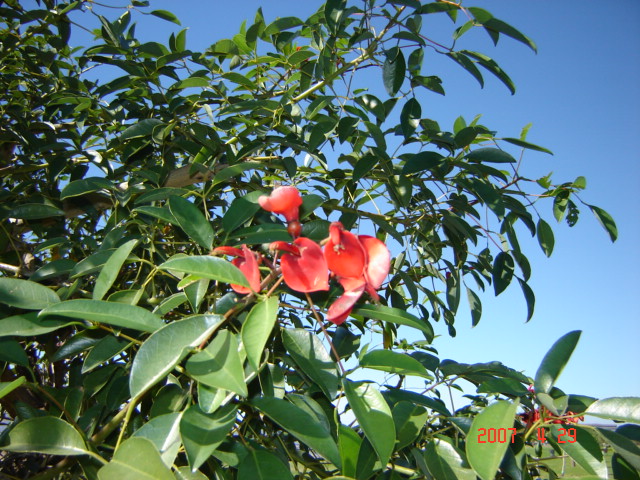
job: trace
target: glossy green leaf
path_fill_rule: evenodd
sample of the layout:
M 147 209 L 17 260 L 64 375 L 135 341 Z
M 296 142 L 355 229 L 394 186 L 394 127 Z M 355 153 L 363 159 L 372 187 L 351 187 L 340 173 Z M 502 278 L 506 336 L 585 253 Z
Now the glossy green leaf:
M 342 384 L 348 402 L 362 430 L 374 449 L 382 465 L 386 466 L 394 448 L 396 435 L 395 426 L 391 412 L 387 403 L 376 385 L 369 383 L 354 383 L 345 379 Z
M 190 375 L 198 381 L 210 386 L 235 392 L 244 397 L 248 396 L 247 387 L 245 381 L 243 364 L 238 351 L 239 347 L 237 337 L 227 330 L 223 330 L 218 333 L 210 344 L 203 350 L 190 357 L 186 364 L 186 368 Z
M 60 302 L 60 299 L 54 291 L 40 284 L 27 280 L 1 277 L 0 280 L 0 302 L 10 306 L 31 310 L 39 310 Z
M 166 325 L 152 334 L 141 346 L 133 361 L 129 383 L 131 397 L 137 397 L 161 380 L 181 361 L 186 357 L 190 350 L 198 346 L 210 336 L 224 321 L 222 317 L 217 315 L 195 315 Z
M 382 72 L 384 85 L 387 92 L 390 96 L 395 96 L 402 86 L 405 77 L 406 67 L 406 63 L 401 49 L 397 47 L 393 47 L 385 52 L 386 57 L 383 66 Z
M 288 466 L 283 463 L 280 457 L 268 451 L 264 450 L 249 449 L 247 454 L 242 460 L 238 468 L 237 480 L 293 480 L 293 477 Z
M 176 480 L 168 467 L 164 464 L 158 451 L 152 442 L 146 438 L 138 437 L 131 437 L 123 442 L 115 452 L 110 462 L 98 471 L 98 480 Z
M 420 104 L 415 98 L 410 98 L 403 107 L 400 116 L 400 122 L 402 133 L 405 139 L 409 139 L 414 133 L 419 125 L 422 112 Z
M 324 9 L 324 17 L 327 25 L 331 31 L 331 32 L 336 33 L 340 24 L 342 23 L 344 11 L 346 7 L 346 0 L 330 0 L 326 2 Z
M 108 335 L 101 339 L 91 348 L 84 361 L 82 368 L 83 373 L 89 372 L 101 364 L 109 360 L 122 351 L 130 344 L 128 341 L 112 335 Z
M 492 273 L 495 294 L 496 296 L 503 292 L 509 285 L 513 277 L 514 269 L 514 261 L 512 256 L 506 252 L 501 252 L 495 257 Z
M 99 300 L 79 299 L 74 299 L 58 303 L 48 307 L 40 312 L 39 318 L 51 315 L 63 316 L 77 319 L 107 324 L 123 328 L 128 328 L 148 332 L 153 332 L 164 325 L 164 322 L 157 316 L 145 309 L 137 306 L 119 303 L 108 302 Z
M 535 377 L 534 386 L 536 393 L 549 393 L 571 356 L 580 338 L 581 331 L 573 331 L 566 334 L 556 341 L 546 354 L 541 363 L 536 373 Z
M 597 428 L 598 433 L 603 437 L 606 442 L 613 447 L 616 452 L 626 460 L 626 461 L 640 472 L 640 449 L 634 441 L 638 443 L 638 436 L 632 439 L 618 433 L 621 427 L 619 427 L 615 433 L 607 429 L 601 428 Z M 637 425 L 633 425 L 637 430 L 640 429 Z
M 96 280 L 93 292 L 93 300 L 101 300 L 114 283 L 118 276 L 121 268 L 135 246 L 138 242 L 138 240 L 130 240 L 116 249 L 111 255 L 100 272 Z
M 290 433 L 338 467 L 342 464 L 337 445 L 331 435 L 330 429 L 307 411 L 287 401 L 272 397 L 255 398 L 251 403 L 263 413 Z
M 428 470 L 435 479 L 442 480 L 474 480 L 477 478 L 475 473 L 469 466 L 462 452 L 449 443 L 440 439 L 436 438 L 427 445 L 424 453 L 424 457 Z
M 533 291 L 526 282 L 518 278 L 521 287 L 527 304 L 527 316 L 526 323 L 532 318 L 534 312 L 535 306 L 535 295 Z
M 176 220 L 173 216 L 167 207 L 152 206 L 144 205 L 134 209 L 132 212 L 137 214 L 139 213 L 150 216 L 159 220 L 165 223 L 177 224 Z
M 17 336 L 21 337 L 34 336 L 48 333 L 78 322 L 70 321 L 59 318 L 39 318 L 37 312 L 31 312 L 12 316 L 0 320 L 0 337 L 4 337 Z
M 0 382 L 0 398 L 1 398 L 12 392 L 14 390 L 22 385 L 26 382 L 26 378 L 22 376 L 10 382 Z
M 207 255 L 200 256 L 177 256 L 170 259 L 157 267 L 162 270 L 169 270 L 194 275 L 198 277 L 233 284 L 248 286 L 248 282 L 244 274 L 234 265 L 224 259 Z
M 256 200 L 263 194 L 260 192 L 252 192 L 244 196 L 234 199 L 222 218 L 222 225 L 226 233 L 230 233 L 238 227 L 244 224 L 254 216 L 260 209 L 260 207 Z
M 369 351 L 360 358 L 360 366 L 366 368 L 378 370 L 401 375 L 410 375 L 422 377 L 428 379 L 433 379 L 424 366 L 417 360 L 406 354 L 385 350 L 378 349 Z
M 196 405 L 191 405 L 184 413 L 180 422 L 180 432 L 191 470 L 196 470 L 210 457 L 212 453 L 225 439 L 233 427 L 236 421 L 237 405 L 226 405 L 212 414 L 205 413 Z
M 114 187 L 113 182 L 105 178 L 99 177 L 89 177 L 72 181 L 63 188 L 60 194 L 60 199 L 62 200 L 66 198 L 74 197 L 104 189 L 110 190 Z
M 538 241 L 543 251 L 547 257 L 551 256 L 554 246 L 555 241 L 553 231 L 548 223 L 544 219 L 540 218 L 537 225 L 537 235 Z
M 214 235 L 213 229 L 211 225 L 200 210 L 194 204 L 183 198 L 178 196 L 171 196 L 168 203 L 171 212 L 181 229 L 193 240 L 204 249 L 210 250 L 212 246 Z
M 207 476 L 202 473 L 203 472 L 197 471 L 193 472 L 188 466 L 182 466 L 174 470 L 175 480 L 209 480 Z
M 251 310 L 242 326 L 241 333 L 241 337 L 247 356 L 248 361 L 255 371 L 258 371 L 261 359 L 267 342 L 271 335 L 277 319 L 279 304 L 279 300 L 277 296 L 271 296 L 256 304 Z
M 482 162 L 495 163 L 516 163 L 516 159 L 505 151 L 492 147 L 484 147 L 482 148 L 474 149 L 465 156 L 469 161 L 484 163 Z
M 153 417 L 140 428 L 134 432 L 133 437 L 138 437 L 145 438 L 151 441 L 160 454 L 164 464 L 168 467 L 172 466 L 182 444 L 180 434 L 180 424 L 182 416 L 182 412 L 173 412 Z
M 211 81 L 209 78 L 205 77 L 196 76 L 192 77 L 186 78 L 177 82 L 170 86 L 171 90 L 179 90 L 189 88 L 203 88 L 211 85 Z
M 119 138 L 122 140 L 129 140 L 134 138 L 150 136 L 153 132 L 155 127 L 162 126 L 166 125 L 162 121 L 157 119 L 150 118 L 148 119 L 144 119 L 137 123 L 132 125 L 123 131 Z
M 634 423 L 640 423 L 640 397 L 611 397 L 595 401 L 589 405 L 585 413 L 589 415 L 612 420 L 623 421 Z
M 609 235 L 612 242 L 614 242 L 617 240 L 618 234 L 617 226 L 615 222 L 608 212 L 598 207 L 591 205 L 587 205 L 595 215 L 599 222 L 605 229 Z
M 509 138 L 505 137 L 502 140 L 515 145 L 528 149 L 543 152 L 548 154 L 553 155 L 553 152 L 545 148 L 520 139 L 513 138 Z
M 182 25 L 181 24 L 177 17 L 172 13 L 168 11 L 164 10 L 154 10 L 148 13 L 150 13 L 150 14 L 178 25 Z
M 336 371 L 336 365 L 329 355 L 321 341 L 316 335 L 304 329 L 282 329 L 282 338 L 285 347 L 302 372 L 320 387 L 325 394 L 329 399 L 333 399 L 336 394 L 339 381 Z
M 474 419 L 470 430 L 466 438 L 466 451 L 468 462 L 482 480 L 493 480 L 510 443 L 489 443 L 484 436 L 485 443 L 481 443 L 483 429 L 487 430 L 492 428 L 497 430 L 501 428 L 507 429 L 513 427 L 515 417 L 519 402 L 498 401 L 482 410 Z
M 476 326 L 479 322 L 481 318 L 482 314 L 482 304 L 480 299 L 476 293 L 472 289 L 466 288 L 469 306 L 470 306 L 472 322 L 472 326 Z
M 503 69 L 491 58 L 481 53 L 464 50 L 464 54 L 474 59 L 480 65 L 495 76 L 508 88 L 512 95 L 515 94 L 516 89 L 513 81 Z
M 407 174 L 414 173 L 426 170 L 430 170 L 439 166 L 445 161 L 445 157 L 436 152 L 424 151 L 409 156 L 402 170 L 403 174 Z
M 81 434 L 70 424 L 58 418 L 50 416 L 42 416 L 20 421 L 9 433 L 6 442 L 1 449 L 16 452 L 34 452 L 52 455 L 74 456 L 87 454 L 87 447 Z
M 354 429 L 342 424 L 341 423 L 338 427 L 339 448 L 342 462 L 342 472 L 349 477 L 356 478 L 357 465 L 360 448 L 363 440 Z
M 0 361 L 11 363 L 22 366 L 27 367 L 29 366 L 29 359 L 23 347 L 16 339 L 10 338 L 3 338 L 0 334 Z M 0 326 L 7 319 L 5 318 L 0 321 Z M 0 331 L 2 331 L 1 327 Z
M 601 478 L 608 478 L 608 471 L 605 459 L 598 442 L 587 429 L 577 426 L 554 425 L 549 426 L 549 431 L 561 450 L 567 453 L 572 459 L 586 471 Z M 575 429 L 575 442 L 568 433 L 569 429 Z
M 408 326 L 422 331 L 429 342 L 433 341 L 434 335 L 433 329 L 426 319 L 421 319 L 401 309 L 389 307 L 381 305 L 358 305 L 352 312 L 353 315 L 361 315 L 365 317 L 372 318 L 390 323 Z
M 484 85 L 484 80 L 482 75 L 478 68 L 476 67 L 475 63 L 464 54 L 460 52 L 450 52 L 446 54 L 446 55 L 457 63 L 468 72 L 477 80 L 481 87 L 485 86 Z
M 28 203 L 13 207 L 6 213 L 6 217 L 27 220 L 31 220 L 46 219 L 52 217 L 65 215 L 63 211 L 53 206 L 44 204 L 32 203 Z
M 426 424 L 429 416 L 427 409 L 421 406 L 415 405 L 410 402 L 404 401 L 400 401 L 392 408 L 392 414 L 396 431 L 397 442 L 395 448 L 397 450 L 401 449 L 414 442 Z

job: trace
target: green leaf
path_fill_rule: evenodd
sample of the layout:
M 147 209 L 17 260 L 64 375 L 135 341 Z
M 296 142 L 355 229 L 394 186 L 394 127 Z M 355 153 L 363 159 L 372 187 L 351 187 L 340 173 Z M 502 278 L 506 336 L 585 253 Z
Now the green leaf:
M 532 318 L 534 312 L 535 306 L 535 296 L 533 291 L 526 282 L 518 278 L 521 287 L 527 304 L 527 316 L 526 323 Z
M 137 306 L 119 303 L 108 302 L 100 300 L 78 299 L 72 299 L 47 307 L 39 313 L 39 317 L 51 315 L 56 315 L 73 318 L 81 320 L 103 323 L 123 328 L 128 328 L 148 332 L 153 332 L 163 326 L 164 322 L 157 316 L 145 309 Z
M 181 24 L 178 18 L 172 13 L 168 11 L 164 10 L 154 10 L 148 13 L 150 13 L 150 14 L 167 21 L 172 22 L 178 25 L 182 25 Z
M 251 403 L 264 414 L 270 418 L 288 432 L 310 447 L 339 468 L 341 464 L 341 460 L 337 445 L 331 435 L 330 429 L 311 414 L 298 406 L 287 401 L 272 397 L 254 398 Z
M 475 59 L 481 66 L 494 75 L 508 88 L 512 95 L 515 94 L 516 89 L 515 85 L 511 79 L 493 59 L 483 54 L 477 52 L 467 51 L 465 49 L 464 54 Z
M 224 321 L 223 317 L 216 315 L 195 315 L 166 325 L 151 335 L 142 345 L 133 361 L 129 383 L 131 397 L 139 396 L 163 378 L 181 361 L 188 355 L 189 351 L 198 346 L 210 336 Z
M 543 251 L 547 257 L 551 256 L 554 246 L 555 241 L 553 231 L 548 223 L 541 218 L 539 218 L 537 226 L 537 235 L 538 241 Z
M 338 432 L 339 446 L 342 464 L 342 474 L 355 478 L 356 476 L 358 458 L 362 441 L 362 439 L 355 430 L 345 425 L 341 424 L 338 427 Z
M 114 454 L 110 462 L 98 471 L 98 480 L 176 480 L 170 469 L 164 464 L 158 451 L 151 441 L 145 438 L 139 437 L 131 437 L 122 443 Z
M 170 210 L 180 227 L 186 234 L 203 248 L 210 250 L 213 242 L 214 234 L 212 226 L 199 209 L 192 203 L 181 197 L 175 196 L 171 196 L 168 202 Z
M 580 338 L 581 331 L 576 330 L 566 334 L 556 341 L 546 354 L 541 363 L 536 373 L 534 384 L 536 393 L 544 393 L 548 394 L 551 390 L 562 371 L 569 360 Z
M 54 291 L 40 284 L 26 280 L 10 278 L 0 278 L 0 302 L 13 307 L 31 310 L 39 310 L 60 302 L 60 299 Z
M 604 210 L 598 207 L 591 205 L 587 204 L 598 220 L 608 233 L 610 237 L 612 242 L 616 241 L 618 236 L 618 232 L 616 224 L 612 217 Z
M 576 463 L 589 473 L 597 476 L 600 478 L 608 478 L 608 473 L 606 463 L 599 443 L 591 434 L 588 430 L 577 426 L 550 425 L 549 430 L 554 440 L 558 443 L 558 447 L 568 454 Z M 575 429 L 575 441 L 566 432 L 571 428 Z
M 131 252 L 138 242 L 139 241 L 135 239 L 129 241 L 122 245 L 113 252 L 105 264 L 96 280 L 93 292 L 93 300 L 101 300 L 114 283 L 117 278 L 121 268 Z
M 157 267 L 158 269 L 175 271 L 197 276 L 197 277 L 245 286 L 249 286 L 248 282 L 245 276 L 236 266 L 221 258 L 205 255 L 201 256 L 177 256 L 172 258 Z
M 429 470 L 433 477 L 439 480 L 474 480 L 477 478 L 475 472 L 471 470 L 463 454 L 455 447 L 449 443 L 440 439 L 436 438 L 427 445 L 424 455 L 424 459 Z
M 113 182 L 105 178 L 99 177 L 89 177 L 72 181 L 63 188 L 60 194 L 60 199 L 62 200 L 66 198 L 74 197 L 97 191 L 102 189 L 106 189 L 108 190 L 113 188 Z
M 285 347 L 302 372 L 318 385 L 325 394 L 330 400 L 334 399 L 336 394 L 339 381 L 336 371 L 336 365 L 332 360 L 321 341 L 316 335 L 304 329 L 282 329 L 282 338 Z
M 238 468 L 237 480 L 293 480 L 293 477 L 288 466 L 283 463 L 280 457 L 269 451 L 263 450 L 249 449 L 247 454 L 242 460 Z
M 112 335 L 108 335 L 99 340 L 91 349 L 85 359 L 82 368 L 82 373 L 86 373 L 92 370 L 101 364 L 109 360 L 129 346 L 129 341 L 120 338 Z
M 469 59 L 466 55 L 460 52 L 450 52 L 446 54 L 446 55 L 457 63 L 466 70 L 477 80 L 481 87 L 485 86 L 484 85 L 484 80 L 481 73 L 478 69 L 473 61 Z
M 440 166 L 444 163 L 445 157 L 436 152 L 426 151 L 425 151 L 410 155 L 404 166 L 403 165 L 402 174 L 407 174 L 419 172 L 427 170 L 431 170 Z
M 346 0 L 328 0 L 325 5 L 324 10 L 324 16 L 326 23 L 327 27 L 329 27 L 330 31 L 334 33 L 338 31 L 339 27 L 343 20 L 343 16 L 346 5 Z
M 248 397 L 248 391 L 245 381 L 243 365 L 238 349 L 239 347 L 237 337 L 226 329 L 218 332 L 214 339 L 205 349 L 189 358 L 186 365 L 186 369 L 193 378 L 209 386 L 232 391 L 243 397 Z
M 10 210 L 2 216 L 8 218 L 13 218 L 27 220 L 32 220 L 45 219 L 56 216 L 63 216 L 65 212 L 55 207 L 50 205 L 34 203 L 29 203 L 16 206 L 10 209 Z
M 516 159 L 506 152 L 497 148 L 489 147 L 475 149 L 464 156 L 467 159 L 474 162 L 503 163 L 516 163 Z
M 26 378 L 22 376 L 17 378 L 10 382 L 0 382 L 0 398 L 1 398 L 12 392 L 14 390 L 22 385 L 26 382 Z
M 26 367 L 30 367 L 29 359 L 22 345 L 16 340 L 12 338 L 0 338 L 0 361 L 14 364 Z M 7 319 L 5 318 L 0 321 L 0 326 Z
M 288 17 L 284 17 L 278 18 L 266 27 L 263 34 L 265 36 L 270 36 L 282 32 L 282 31 L 291 29 L 304 24 L 304 22 L 296 17 L 290 16 Z
M 495 257 L 492 273 L 495 294 L 496 296 L 503 292 L 508 286 L 510 284 L 513 277 L 514 267 L 514 261 L 511 255 L 506 252 L 501 252 Z
M 3 450 L 18 452 L 34 452 L 52 455 L 74 456 L 87 454 L 87 447 L 81 434 L 70 424 L 58 418 L 50 416 L 43 416 L 28 419 L 20 422 L 10 431 L 6 440 L 6 444 L 2 446 Z
M 593 402 L 586 410 L 585 414 L 607 419 L 635 423 L 640 423 L 640 397 L 610 397 Z
M 427 340 L 430 342 L 434 339 L 434 332 L 432 327 L 428 321 L 424 319 L 420 319 L 413 315 L 401 309 L 389 307 L 381 305 L 367 305 L 357 305 L 352 312 L 352 315 L 362 315 L 362 316 L 396 324 L 403 325 L 418 329 L 424 333 Z
M 180 80 L 173 84 L 170 88 L 172 90 L 179 90 L 189 88 L 204 88 L 210 86 L 212 82 L 209 78 L 205 77 L 195 76 Z
M 164 464 L 168 467 L 172 466 L 182 445 L 179 428 L 182 412 L 173 412 L 153 417 L 133 434 L 134 437 L 146 438 L 152 442 L 160 454 Z
M 507 142 L 527 149 L 534 150 L 553 155 L 553 152 L 545 148 L 520 139 L 506 137 L 501 139 Z
M 406 401 L 400 401 L 393 407 L 392 414 L 396 431 L 397 441 L 395 449 L 397 451 L 414 442 L 424 427 L 427 423 L 429 416 L 429 411 L 425 408 Z
M 396 435 L 395 426 L 391 412 L 387 403 L 376 385 L 369 383 L 354 383 L 344 378 L 343 383 L 344 391 L 349 404 L 362 430 L 374 449 L 382 465 L 386 466 L 394 449 Z
M 277 296 L 271 296 L 256 304 L 251 310 L 242 326 L 241 333 L 241 338 L 247 355 L 247 359 L 254 370 L 258 372 L 261 359 L 267 342 L 271 335 L 277 319 L 279 304 L 279 300 Z
M 257 201 L 258 197 L 263 194 L 260 192 L 252 192 L 244 196 L 234 199 L 222 219 L 222 225 L 226 233 L 230 233 L 234 230 L 248 221 L 261 209 Z
M 480 443 L 483 428 L 487 432 L 491 427 L 497 431 L 501 428 L 506 429 L 513 428 L 516 411 L 520 402 L 499 401 L 483 409 L 474 419 L 470 430 L 466 438 L 466 451 L 468 462 L 482 480 L 493 480 L 510 443 Z
M 406 354 L 385 350 L 378 349 L 369 351 L 360 358 L 360 367 L 369 368 L 401 375 L 413 375 L 422 377 L 428 379 L 433 379 L 424 366 L 417 360 Z
M 196 405 L 191 405 L 184 413 L 180 422 L 180 432 L 190 466 L 192 470 L 198 469 L 211 455 L 225 439 L 233 427 L 236 421 L 237 405 L 227 405 L 212 414 L 205 413 Z
M 422 112 L 420 104 L 415 98 L 410 98 L 403 107 L 400 117 L 400 123 L 402 132 L 405 140 L 410 139 L 419 125 Z
M 479 322 L 482 314 L 482 304 L 480 299 L 476 293 L 472 290 L 467 287 L 466 290 L 467 292 L 468 302 L 471 310 L 472 326 L 476 326 Z
M 120 141 L 129 140 L 135 138 L 150 136 L 153 132 L 155 127 L 162 126 L 164 127 L 166 125 L 160 120 L 151 118 L 149 119 L 144 119 L 137 123 L 132 125 L 123 131 L 120 137 Z
M 69 321 L 58 318 L 43 319 L 38 317 L 38 312 L 31 312 L 12 316 L 0 320 L 0 337 L 4 337 L 17 336 L 22 337 L 35 336 L 51 332 L 61 328 L 79 322 Z
M 386 56 L 382 71 L 383 75 L 383 82 L 387 93 L 391 96 L 395 96 L 401 87 L 405 77 L 406 63 L 401 49 L 397 47 L 393 47 L 385 52 Z
M 597 428 L 598 433 L 604 438 L 605 442 L 612 446 L 616 452 L 626 460 L 626 461 L 640 472 L 640 449 L 633 440 L 638 441 L 638 435 L 633 439 L 618 433 L 623 426 L 618 428 L 616 432 L 613 432 L 607 429 L 601 428 Z M 634 426 L 636 431 L 640 428 L 636 425 L 626 425 L 633 428 Z

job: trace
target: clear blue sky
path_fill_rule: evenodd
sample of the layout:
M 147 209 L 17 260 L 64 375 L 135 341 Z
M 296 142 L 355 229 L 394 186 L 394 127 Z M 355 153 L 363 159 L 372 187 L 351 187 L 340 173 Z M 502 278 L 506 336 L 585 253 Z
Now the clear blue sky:
M 640 395 L 639 351 L 640 254 L 637 247 L 640 234 L 637 196 L 640 192 L 640 157 L 637 139 L 640 125 L 640 1 L 620 0 L 611 3 L 592 0 L 532 0 L 527 2 L 508 0 L 464 1 L 465 6 L 482 6 L 531 37 L 538 44 L 538 55 L 521 44 L 504 37 L 495 49 L 484 32 L 472 32 L 462 44 L 492 56 L 510 75 L 518 88 L 515 97 L 497 80 L 487 74 L 483 90 L 472 77 L 451 62 L 432 55 L 425 62 L 422 73 L 442 76 L 447 96 L 431 95 L 422 112 L 449 129 L 459 114 L 470 120 L 477 114 L 483 114 L 483 123 L 503 135 L 517 137 L 525 124 L 533 123 L 528 139 L 552 150 L 555 156 L 527 152 L 525 174 L 534 179 L 553 171 L 557 184 L 584 175 L 589 183 L 581 198 L 608 211 L 618 223 L 619 239 L 614 245 L 588 209 L 581 208 L 581 220 L 575 228 L 555 224 L 550 203 L 540 204 L 540 211 L 556 230 L 556 247 L 550 260 L 543 255 L 535 240 L 522 242 L 534 269 L 530 283 L 537 297 L 534 319 L 525 325 L 526 307 L 517 283 L 496 299 L 491 292 L 483 296 L 484 312 L 480 324 L 473 330 L 463 302 L 456 323 L 458 337 L 448 340 L 441 324 L 435 325 L 444 336 L 434 342 L 442 357 L 470 363 L 498 360 L 533 377 L 541 358 L 557 338 L 574 329 L 584 330 L 581 341 L 557 385 L 565 391 L 599 397 Z M 322 3 L 318 1 L 286 0 L 221 2 L 152 0 L 152 7 L 174 12 L 189 29 L 186 46 L 195 51 L 236 33 L 243 19 L 250 23 L 257 8 L 261 5 L 267 21 L 290 15 L 306 18 Z M 138 18 L 137 35 L 143 40 L 166 41 L 171 30 L 177 31 L 181 28 L 153 17 Z M 435 38 L 454 29 L 444 18 L 425 20 L 426 28 L 433 28 Z

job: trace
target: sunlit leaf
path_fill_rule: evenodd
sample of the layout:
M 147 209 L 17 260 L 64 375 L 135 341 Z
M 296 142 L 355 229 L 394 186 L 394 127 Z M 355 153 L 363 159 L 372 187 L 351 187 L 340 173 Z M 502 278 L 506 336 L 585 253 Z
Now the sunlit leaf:
M 34 452 L 52 455 L 61 455 L 65 456 L 84 455 L 88 452 L 84 439 L 76 429 L 68 423 L 58 418 L 49 416 L 31 418 L 20 422 L 9 432 L 5 445 L 1 449 L 16 452 Z
M 58 295 L 52 290 L 43 285 L 27 280 L 1 277 L 0 280 L 0 302 L 10 306 L 32 310 L 39 310 L 60 302 Z
M 98 480 L 176 480 L 168 467 L 164 465 L 159 452 L 151 441 L 145 438 L 139 437 L 131 437 L 122 443 L 115 452 L 110 462 L 99 470 L 98 475 Z
M 234 265 L 224 259 L 207 255 L 201 256 L 178 256 L 170 259 L 157 267 L 160 269 L 184 273 L 194 275 L 198 277 L 233 284 L 248 286 L 248 282 L 244 274 Z
M 541 363 L 536 373 L 534 384 L 535 392 L 549 393 L 571 356 L 580 338 L 581 331 L 573 331 L 566 334 L 556 341 L 546 354 Z
M 242 326 L 241 333 L 241 338 L 250 364 L 257 372 L 267 342 L 275 325 L 279 306 L 278 297 L 272 296 L 256 304 L 252 309 Z

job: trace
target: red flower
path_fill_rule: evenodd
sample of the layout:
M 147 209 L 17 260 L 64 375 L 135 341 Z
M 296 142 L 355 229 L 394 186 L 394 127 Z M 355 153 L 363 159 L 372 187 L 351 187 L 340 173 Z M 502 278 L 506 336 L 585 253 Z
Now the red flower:
M 374 300 L 380 299 L 376 291 L 380 288 L 390 269 L 390 252 L 384 243 L 374 237 L 363 235 L 357 236 L 345 230 L 341 222 L 333 222 L 330 226 L 330 233 L 329 240 L 325 246 L 324 254 L 329 268 L 338 278 L 345 291 L 343 295 L 329 307 L 327 319 L 338 326 L 346 320 L 355 304 L 366 290 Z
M 231 263 L 240 269 L 247 279 L 251 288 L 235 284 L 231 284 L 232 289 L 239 294 L 246 294 L 260 291 L 260 273 L 255 253 L 250 250 L 244 243 L 241 250 L 237 248 L 226 246 L 216 247 L 211 254 L 222 254 L 237 257 Z
M 302 203 L 302 199 L 296 187 L 290 186 L 281 186 L 274 189 L 270 196 L 260 196 L 258 199 L 259 204 L 264 210 L 278 214 L 282 214 L 288 222 L 297 221 L 299 218 L 299 208 Z
M 271 244 L 271 248 L 289 252 L 282 255 L 281 262 L 282 273 L 286 284 L 293 290 L 300 292 L 311 292 L 324 290 L 325 291 L 329 289 L 328 280 L 328 269 L 326 261 L 321 248 L 318 244 L 307 238 L 301 237 L 295 239 L 292 244 L 281 241 L 276 241 Z

